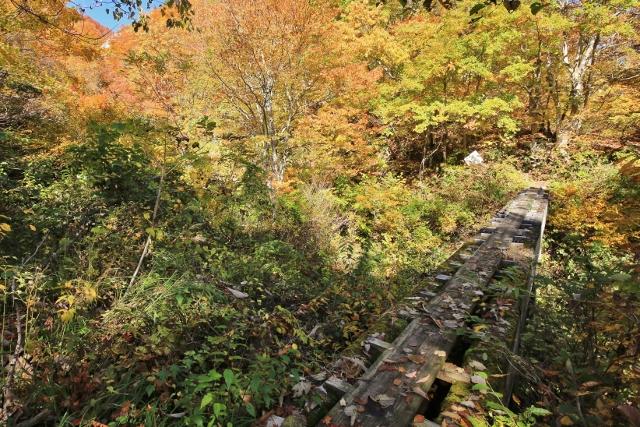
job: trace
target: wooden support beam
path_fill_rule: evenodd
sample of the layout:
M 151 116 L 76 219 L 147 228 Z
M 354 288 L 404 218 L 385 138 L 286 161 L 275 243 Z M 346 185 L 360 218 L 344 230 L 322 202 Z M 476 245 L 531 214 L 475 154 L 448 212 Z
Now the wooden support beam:
M 448 278 L 443 291 L 427 304 L 423 314 L 419 314 L 396 339 L 389 348 L 382 353 L 355 385 L 353 390 L 344 396 L 340 403 L 334 406 L 327 415 L 331 424 L 338 427 L 356 425 L 365 427 L 408 426 L 419 409 L 423 404 L 432 385 L 456 341 L 458 328 L 464 328 L 464 319 L 471 314 L 483 291 L 503 261 L 505 248 L 509 248 L 523 221 L 540 195 L 535 192 L 526 191 L 522 193 L 504 209 L 504 217 L 496 223 L 495 230 L 466 261 L 452 277 Z
M 380 352 L 382 352 L 391 348 L 392 344 L 389 343 L 378 338 L 373 337 L 369 337 L 366 341 L 372 348 L 376 349 Z
M 347 382 L 335 376 L 332 376 L 326 380 L 324 384 L 325 389 L 329 391 L 338 395 L 343 395 L 349 393 L 353 390 L 353 386 L 352 386 Z
M 452 276 L 445 274 L 442 273 L 435 276 L 435 279 L 440 282 L 446 282 L 450 280 Z

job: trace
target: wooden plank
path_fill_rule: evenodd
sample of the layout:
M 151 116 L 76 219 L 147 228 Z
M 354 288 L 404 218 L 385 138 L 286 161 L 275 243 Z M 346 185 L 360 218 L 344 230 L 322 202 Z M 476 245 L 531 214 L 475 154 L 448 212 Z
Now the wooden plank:
M 529 306 L 535 293 L 534 280 L 538 262 L 541 255 L 543 238 L 548 210 L 548 195 L 544 190 L 539 192 L 540 198 L 535 200 L 532 208 L 525 217 L 525 221 L 532 226 L 531 230 L 534 238 L 527 241 L 529 245 L 530 250 L 525 253 L 523 259 L 520 260 L 520 264 L 526 266 L 528 275 L 526 287 L 527 292 L 523 294 L 518 304 L 519 316 L 512 344 L 512 353 L 518 356 L 520 348 L 521 335 L 525 327 L 528 316 Z M 503 401 L 504 405 L 509 405 L 517 377 L 517 370 L 510 364 L 504 386 Z M 518 254 L 510 254 L 511 257 L 516 258 Z
M 353 390 L 353 386 L 341 379 L 335 376 L 332 376 L 326 380 L 324 384 L 325 388 L 330 391 L 336 394 L 341 395 L 347 394 Z
M 452 276 L 451 276 L 442 273 L 435 276 L 435 279 L 440 282 L 446 282 L 450 280 Z
M 340 404 L 334 406 L 327 415 L 334 426 L 408 426 L 423 403 L 432 384 L 443 365 L 457 338 L 456 329 L 463 326 L 464 320 L 472 311 L 487 284 L 498 269 L 504 257 L 504 248 L 508 247 L 539 195 L 531 192 L 523 192 L 504 209 L 505 216 L 495 225 L 496 229 L 447 282 L 444 291 L 427 304 L 425 313 L 415 318 L 393 343 L 391 348 L 386 349 L 355 385 L 353 391 L 344 396 Z
M 371 337 L 367 338 L 366 343 L 370 344 L 370 346 L 380 352 L 382 352 L 391 348 L 392 344 L 375 337 Z

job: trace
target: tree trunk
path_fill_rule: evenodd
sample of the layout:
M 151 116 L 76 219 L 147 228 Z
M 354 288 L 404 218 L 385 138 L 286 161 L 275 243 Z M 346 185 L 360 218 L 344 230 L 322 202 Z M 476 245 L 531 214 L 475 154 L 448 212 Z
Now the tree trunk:
M 561 116 L 558 123 L 556 141 L 558 148 L 563 148 L 567 146 L 574 135 L 578 133 L 582 125 L 582 121 L 579 115 L 585 105 L 586 98 L 585 97 L 586 92 L 585 87 L 589 69 L 593 65 L 595 58 L 595 53 L 599 40 L 599 34 L 587 36 L 580 35 L 573 57 L 570 53 L 568 36 L 565 36 L 562 48 L 563 58 L 563 63 L 568 69 L 570 80 L 570 88 L 567 107 Z
M 271 77 L 267 77 L 262 87 L 263 101 L 261 108 L 263 116 L 263 133 L 268 139 L 266 146 L 267 161 L 270 175 L 269 180 L 269 186 L 272 187 L 274 183 L 282 182 L 284 178 L 285 166 L 286 161 L 284 156 L 281 152 L 281 147 L 283 139 L 278 137 L 276 129 L 273 108 L 273 103 L 275 84 L 275 80 Z

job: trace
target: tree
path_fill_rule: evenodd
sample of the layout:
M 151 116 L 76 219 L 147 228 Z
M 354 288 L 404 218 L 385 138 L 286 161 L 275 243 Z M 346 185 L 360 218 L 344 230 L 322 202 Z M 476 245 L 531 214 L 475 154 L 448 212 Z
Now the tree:
M 283 181 L 290 150 L 288 143 L 296 120 L 332 97 L 331 72 L 333 66 L 329 34 L 332 26 L 330 10 L 306 1 L 286 0 L 233 0 L 212 5 L 197 13 L 195 25 L 203 29 L 200 47 L 204 58 L 202 69 L 215 86 L 212 98 L 221 100 L 225 111 L 227 130 L 252 139 L 262 147 L 261 156 L 268 169 L 272 186 Z
M 375 111 L 387 124 L 392 154 L 399 168 L 408 168 L 421 175 L 436 161 L 446 161 L 451 153 L 464 150 L 485 140 L 492 140 L 504 143 L 514 136 L 519 129 L 524 95 L 518 86 L 528 69 L 527 59 L 512 50 L 526 39 L 526 35 L 516 29 L 516 25 L 522 25 L 523 13 L 510 15 L 502 10 L 473 26 L 469 25 L 468 7 L 470 2 L 449 10 L 442 17 L 422 12 L 391 29 L 396 36 L 396 43 L 404 49 L 406 59 L 397 65 L 387 67 L 397 70 L 389 75 L 381 88 L 381 95 Z
M 562 22 L 561 59 L 567 78 L 567 83 L 557 120 L 556 142 L 561 146 L 566 146 L 572 136 L 578 132 L 583 124 L 580 115 L 594 89 L 594 66 L 598 57 L 606 57 L 608 51 L 615 50 L 619 51 L 622 46 L 633 39 L 634 31 L 629 22 L 633 15 L 627 12 L 638 6 L 638 2 L 634 0 L 601 0 L 578 2 L 559 0 L 549 13 L 558 15 L 558 22 Z

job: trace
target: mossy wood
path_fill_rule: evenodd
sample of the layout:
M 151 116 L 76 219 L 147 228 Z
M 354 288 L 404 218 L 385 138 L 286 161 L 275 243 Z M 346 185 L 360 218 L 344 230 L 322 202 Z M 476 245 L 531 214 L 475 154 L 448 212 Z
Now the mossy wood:
M 485 228 L 476 238 L 484 240 L 473 255 L 467 259 L 447 282 L 441 293 L 426 304 L 423 312 L 416 316 L 402 333 L 396 338 L 391 347 L 384 351 L 357 382 L 352 391 L 348 393 L 329 412 L 320 425 L 347 426 L 407 426 L 426 402 L 429 390 L 457 340 L 457 331 L 465 326 L 465 319 L 471 314 L 489 282 L 504 261 L 515 261 L 519 263 L 527 259 L 537 259 L 541 227 L 545 219 L 548 201 L 546 193 L 541 189 L 529 189 L 522 192 L 494 217 L 489 228 Z

